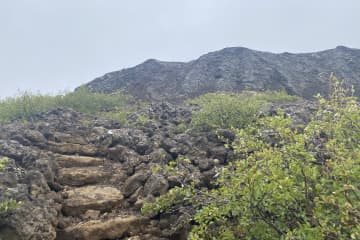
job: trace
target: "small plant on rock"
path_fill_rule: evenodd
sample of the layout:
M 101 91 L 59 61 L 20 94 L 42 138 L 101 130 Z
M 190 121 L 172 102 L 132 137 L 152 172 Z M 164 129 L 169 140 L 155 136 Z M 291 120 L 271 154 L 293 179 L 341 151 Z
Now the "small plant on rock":
M 8 199 L 0 203 L 0 218 L 2 218 L 4 217 L 9 213 L 18 207 L 20 203 L 18 202 L 14 199 Z M 8 161 L 8 159 L 6 158 L 1 158 L 0 161 L 0 171 L 4 170 Z

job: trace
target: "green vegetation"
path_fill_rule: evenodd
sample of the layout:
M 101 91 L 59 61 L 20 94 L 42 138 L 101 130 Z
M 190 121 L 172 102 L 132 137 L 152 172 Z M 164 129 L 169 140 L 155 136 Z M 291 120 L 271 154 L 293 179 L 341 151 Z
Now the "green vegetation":
M 278 116 L 261 118 L 242 129 L 237 129 L 237 140 L 232 145 L 239 159 L 220 170 L 220 175 L 214 184 L 216 189 L 198 189 L 192 185 L 174 188 L 169 193 L 159 197 L 155 203 L 144 204 L 143 214 L 157 214 L 165 212 L 184 211 L 185 206 L 193 206 L 196 212 L 187 218 L 194 224 L 188 239 L 222 239 L 226 240 L 237 239 L 286 239 L 290 240 L 311 239 L 360 239 L 360 106 L 355 98 L 351 97 L 340 81 L 333 77 L 333 94 L 328 99 L 318 96 L 319 104 L 318 111 L 311 121 L 301 130 L 292 128 L 292 120 L 279 111 Z M 234 100 L 227 97 L 212 95 L 225 102 Z M 236 127 L 242 127 L 245 121 L 241 121 Z M 212 101 L 211 96 L 207 100 Z
M 260 93 L 250 92 L 245 92 L 241 94 L 215 93 L 209 93 L 192 100 L 188 101 L 188 104 L 200 105 L 201 109 L 193 113 L 192 122 L 192 126 L 196 129 L 209 130 L 213 130 L 217 128 L 242 128 L 255 121 L 261 107 L 268 103 L 279 103 L 293 101 L 299 99 L 298 97 L 289 95 L 284 92 L 277 92 L 268 91 Z
M 185 133 L 187 129 L 187 125 L 186 127 L 185 123 L 181 123 L 177 125 L 174 132 L 177 134 L 184 133 Z
M 9 199 L 2 202 L 0 202 L 0 218 L 4 217 L 4 216 L 18 207 L 20 203 L 13 199 Z M 8 159 L 7 158 L 3 158 L 1 159 L 0 160 L 0 171 L 4 170 L 8 161 Z
M 124 125 L 126 125 L 128 123 L 127 116 L 128 118 L 128 113 L 126 111 L 120 110 L 112 110 L 114 111 L 105 112 L 104 115 L 105 117 L 116 121 Z
M 288 94 L 284 91 L 266 91 L 258 93 L 255 92 L 251 92 L 247 93 L 249 96 L 256 100 L 260 100 L 265 101 L 271 103 L 283 103 L 292 102 L 300 99 L 300 97 L 294 95 L 290 95 Z
M 12 211 L 17 208 L 18 208 L 20 203 L 13 199 L 8 199 L 10 200 L 6 200 L 0 203 L 0 218 L 5 216 Z
M 16 119 L 26 119 L 32 115 L 37 113 L 44 112 L 52 108 L 59 107 L 68 107 L 80 112 L 91 114 L 101 113 L 102 112 L 112 110 L 113 115 L 109 114 L 109 116 L 122 121 L 123 123 L 126 119 L 126 111 L 128 111 L 129 101 L 131 97 L 122 93 L 109 94 L 93 93 L 83 87 L 76 91 L 62 95 L 53 96 L 47 95 L 38 95 L 25 92 L 21 96 L 8 98 L 0 102 L 0 122 L 9 122 Z
M 150 120 L 145 114 L 141 114 L 137 116 L 137 118 L 136 122 L 142 125 L 143 125 L 149 122 Z
M 5 168 L 8 161 L 8 159 L 6 158 L 1 158 L 0 161 L 0 171 L 1 171 Z
M 112 94 L 96 93 L 90 92 L 87 88 L 83 87 L 76 91 L 66 94 L 62 96 L 57 97 L 61 99 L 58 102 L 58 106 L 69 107 L 77 111 L 85 113 L 94 114 L 104 111 L 107 111 L 117 109 L 122 109 L 126 108 L 131 97 L 120 92 Z

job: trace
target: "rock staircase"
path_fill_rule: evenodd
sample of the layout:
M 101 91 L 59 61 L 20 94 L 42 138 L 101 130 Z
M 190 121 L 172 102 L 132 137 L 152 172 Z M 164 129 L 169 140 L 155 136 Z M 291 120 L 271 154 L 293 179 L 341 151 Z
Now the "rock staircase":
M 150 220 L 140 215 L 139 209 L 133 210 L 121 190 L 127 176 L 123 180 L 119 180 L 122 164 L 113 161 L 107 158 L 107 154 L 102 151 L 99 146 L 88 142 L 86 136 L 86 131 L 76 134 L 76 138 L 70 138 L 68 133 L 55 133 L 57 137 L 55 142 L 44 138 L 38 131 L 27 132 L 28 138 L 32 138 L 33 144 L 38 147 L 40 151 L 46 155 L 51 156 L 48 160 L 56 167 L 54 180 L 59 187 L 62 200 L 56 239 L 61 240 L 91 240 L 114 239 L 160 239 L 149 234 L 149 230 L 154 229 L 149 226 Z
M 6 223 L 14 236 L 21 236 L 16 239 L 69 240 L 164 240 L 168 239 L 181 240 L 186 239 L 188 229 L 182 225 L 181 213 L 158 215 L 150 219 L 141 215 L 140 210 L 143 203 L 165 193 L 171 188 L 181 185 L 184 180 L 195 182 L 204 186 L 212 181 L 216 172 L 215 162 L 226 163 L 228 156 L 228 151 L 217 137 L 212 135 L 192 136 L 185 133 L 173 133 L 177 125 L 172 122 L 177 113 L 173 108 L 162 105 L 151 110 L 157 120 L 135 128 L 125 128 L 111 121 L 86 117 L 71 110 L 56 109 L 40 115 L 33 122 L 8 124 L 0 127 L 0 156 L 6 156 L 13 159 L 13 166 L 9 171 L 9 183 L 0 181 L 5 187 L 12 188 L 13 198 L 23 201 L 23 205 Z M 178 173 L 168 174 L 162 171 L 158 172 L 152 169 L 164 168 L 169 161 L 175 160 L 179 155 L 188 155 L 192 161 L 183 161 Z M 224 132 L 223 136 L 232 136 L 230 132 Z M 0 238 L 3 236 L 0 221 Z M 187 116 L 185 111 L 180 116 Z
M 122 208 L 125 203 L 124 197 L 120 189 L 108 183 L 112 173 L 112 166 L 108 159 L 102 158 L 79 155 L 73 155 L 55 154 L 55 161 L 59 168 L 57 175 L 57 181 L 63 186 L 62 195 L 64 199 L 62 206 L 62 213 L 64 217 L 63 229 L 59 229 L 57 235 L 57 239 L 62 240 L 86 240 L 119 239 L 132 236 L 140 233 L 142 229 L 138 227 L 144 225 L 148 220 L 138 214 L 129 213 Z M 88 149 L 85 146 L 77 149 L 82 154 L 87 154 L 89 151 L 82 152 L 78 149 Z M 63 148 L 64 145 L 61 145 L 62 152 L 70 152 Z

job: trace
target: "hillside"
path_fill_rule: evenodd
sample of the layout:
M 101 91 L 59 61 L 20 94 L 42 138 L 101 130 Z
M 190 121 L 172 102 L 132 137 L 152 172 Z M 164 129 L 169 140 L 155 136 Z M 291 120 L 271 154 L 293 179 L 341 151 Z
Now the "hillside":
M 0 239 L 15 240 L 135 240 L 264 239 L 360 239 L 360 163 L 360 104 L 348 89 L 333 75 L 329 81 L 324 77 L 322 85 L 308 81 L 311 71 L 289 63 L 286 58 L 309 64 L 306 68 L 313 69 L 308 59 L 313 59 L 313 66 L 332 66 L 349 79 L 348 83 L 358 86 L 356 66 L 345 63 L 344 56 L 359 60 L 359 51 L 342 47 L 314 54 L 322 57 L 318 62 L 308 54 L 295 55 L 263 53 L 241 48 L 227 49 L 206 55 L 191 63 L 166 63 L 150 60 L 134 68 L 108 74 L 88 85 L 94 91 L 81 87 L 76 91 L 56 96 L 26 94 L 0 101 Z M 284 89 L 291 93 L 307 96 L 299 91 L 325 92 L 331 86 L 330 98 L 306 99 L 289 95 L 282 91 L 245 91 L 239 94 L 219 92 L 205 93 L 217 90 L 235 90 L 230 87 L 242 73 L 254 81 L 241 81 L 244 89 L 261 90 Z M 275 70 L 264 67 L 267 61 L 281 69 L 299 69 L 295 73 L 288 70 L 272 76 Z M 275 80 L 280 76 L 297 76 L 301 80 L 292 82 Z M 121 88 L 128 85 L 127 93 L 106 94 Z M 178 80 L 178 85 L 171 84 L 169 75 Z M 222 65 L 221 71 L 211 68 Z M 212 84 L 205 80 L 213 76 Z M 204 85 L 191 86 L 196 81 Z M 227 77 L 228 82 L 218 80 Z M 200 94 L 197 98 L 188 98 Z M 117 81 L 117 76 L 124 80 Z
M 7 158 L 7 164 L 0 172 L 0 204 L 8 199 L 14 199 L 21 203 L 15 210 L 4 215 L 0 206 L 0 239 L 14 240 L 33 239 L 56 240 L 91 240 L 114 239 L 159 240 L 174 239 L 185 240 L 189 229 L 189 224 L 183 226 L 184 216 L 180 213 L 166 214 L 153 218 L 142 215 L 140 210 L 145 202 L 152 202 L 157 197 L 182 184 L 193 182 L 202 187 L 210 186 L 218 169 L 234 159 L 234 152 L 224 147 L 224 141 L 218 134 L 231 141 L 235 139 L 235 132 L 223 129 L 216 134 L 210 131 L 195 133 L 188 132 L 193 109 L 188 106 L 180 106 L 164 103 L 153 104 L 129 117 L 134 125 L 126 126 L 110 119 L 84 114 L 65 108 L 53 109 L 43 113 L 34 115 L 26 121 L 16 121 L 6 124 L 0 124 L 0 159 Z M 309 112 L 313 111 L 313 106 L 308 102 L 300 101 L 281 105 L 285 112 L 292 114 L 300 124 L 309 120 Z M 147 122 L 134 121 L 134 115 L 143 114 L 144 110 L 147 115 Z M 181 163 L 175 172 L 166 170 L 174 162 Z M 276 107 L 270 107 L 266 111 L 270 113 L 275 111 Z M 184 156 L 192 160 L 189 162 L 182 162 Z M 186 129 L 179 128 L 182 124 Z
M 134 67 L 109 73 L 86 84 L 92 91 L 110 93 L 121 89 L 142 99 L 151 100 L 158 100 L 177 101 L 196 96 L 209 92 L 220 91 L 227 91 L 238 92 L 244 90 L 285 90 L 290 94 L 295 94 L 307 98 L 312 98 L 316 93 L 326 94 L 329 90 L 329 77 L 332 72 L 341 79 L 346 79 L 348 85 L 354 85 L 355 89 L 360 89 L 360 50 L 339 46 L 334 49 L 311 53 L 303 53 L 299 54 L 287 53 L 278 54 L 258 51 L 240 47 L 228 48 L 206 54 L 191 62 L 165 62 L 151 59 Z

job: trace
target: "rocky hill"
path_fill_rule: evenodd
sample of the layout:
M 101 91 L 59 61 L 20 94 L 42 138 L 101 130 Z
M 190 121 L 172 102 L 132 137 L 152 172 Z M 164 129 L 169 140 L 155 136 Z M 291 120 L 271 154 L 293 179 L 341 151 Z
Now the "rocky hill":
M 122 89 L 142 99 L 155 101 L 143 104 L 131 98 L 127 104 L 134 108 L 125 108 L 115 105 L 98 109 L 99 113 L 74 111 L 74 105 L 53 105 L 45 111 L 37 111 L 22 118 L 9 118 L 10 121 L 0 122 L 0 160 L 7 160 L 0 172 L 0 203 L 13 198 L 21 205 L 9 211 L 2 211 L 0 204 L 0 240 L 104 240 L 108 239 L 139 240 L 185 240 L 192 224 L 184 219 L 195 212 L 191 204 L 171 213 L 165 212 L 154 215 L 141 214 L 141 208 L 147 203 L 177 187 L 191 183 L 198 188 L 215 189 L 214 182 L 224 168 L 238 156 L 231 144 L 240 140 L 233 129 L 218 128 L 216 132 L 202 129 L 191 129 L 191 124 L 195 118 L 194 112 L 201 107 L 195 104 L 182 104 L 178 102 L 186 98 L 213 91 L 228 91 L 280 89 L 309 98 L 318 92 L 326 93 L 329 73 L 333 72 L 360 90 L 360 50 L 339 47 L 331 50 L 309 54 L 277 54 L 255 51 L 243 48 L 229 48 L 202 56 L 197 60 L 186 63 L 169 63 L 150 60 L 133 68 L 107 74 L 86 85 L 93 91 L 109 93 Z M 283 116 L 294 119 L 292 128 L 299 130 L 308 122 L 318 105 L 312 100 L 295 98 L 292 102 L 274 102 L 259 107 L 256 117 L 274 116 L 279 107 Z M 88 102 L 100 103 L 94 96 L 77 90 L 78 95 L 60 98 L 93 108 Z M 111 118 L 105 113 L 120 113 L 116 111 L 125 111 L 126 123 Z M 264 137 L 275 146 L 278 142 L 272 131 L 264 131 Z M 121 98 L 104 94 L 106 102 L 122 102 Z M 313 144 L 322 151 L 323 144 L 318 140 Z M 32 105 L 39 107 L 40 100 L 35 97 Z M 27 108 L 19 104 L 21 113 Z M 8 110 L 12 113 L 15 107 Z M 45 98 L 46 103 L 51 98 Z M 176 169 L 171 168 L 175 163 Z
M 188 62 L 165 62 L 152 59 L 134 67 L 109 73 L 86 84 L 92 91 L 110 93 L 121 89 L 140 98 L 148 100 L 161 100 L 176 101 L 195 96 L 208 92 L 221 91 L 231 91 L 280 89 L 285 90 L 289 93 L 311 98 L 318 93 L 326 94 L 329 89 L 329 77 L 332 72 L 341 79 L 345 79 L 349 85 L 354 85 L 356 89 L 360 89 L 360 50 L 340 46 L 333 49 L 312 53 L 294 54 L 286 52 L 279 54 L 257 51 L 240 47 L 228 48 L 206 54 L 196 60 Z M 359 91 L 356 95 L 360 96 Z

